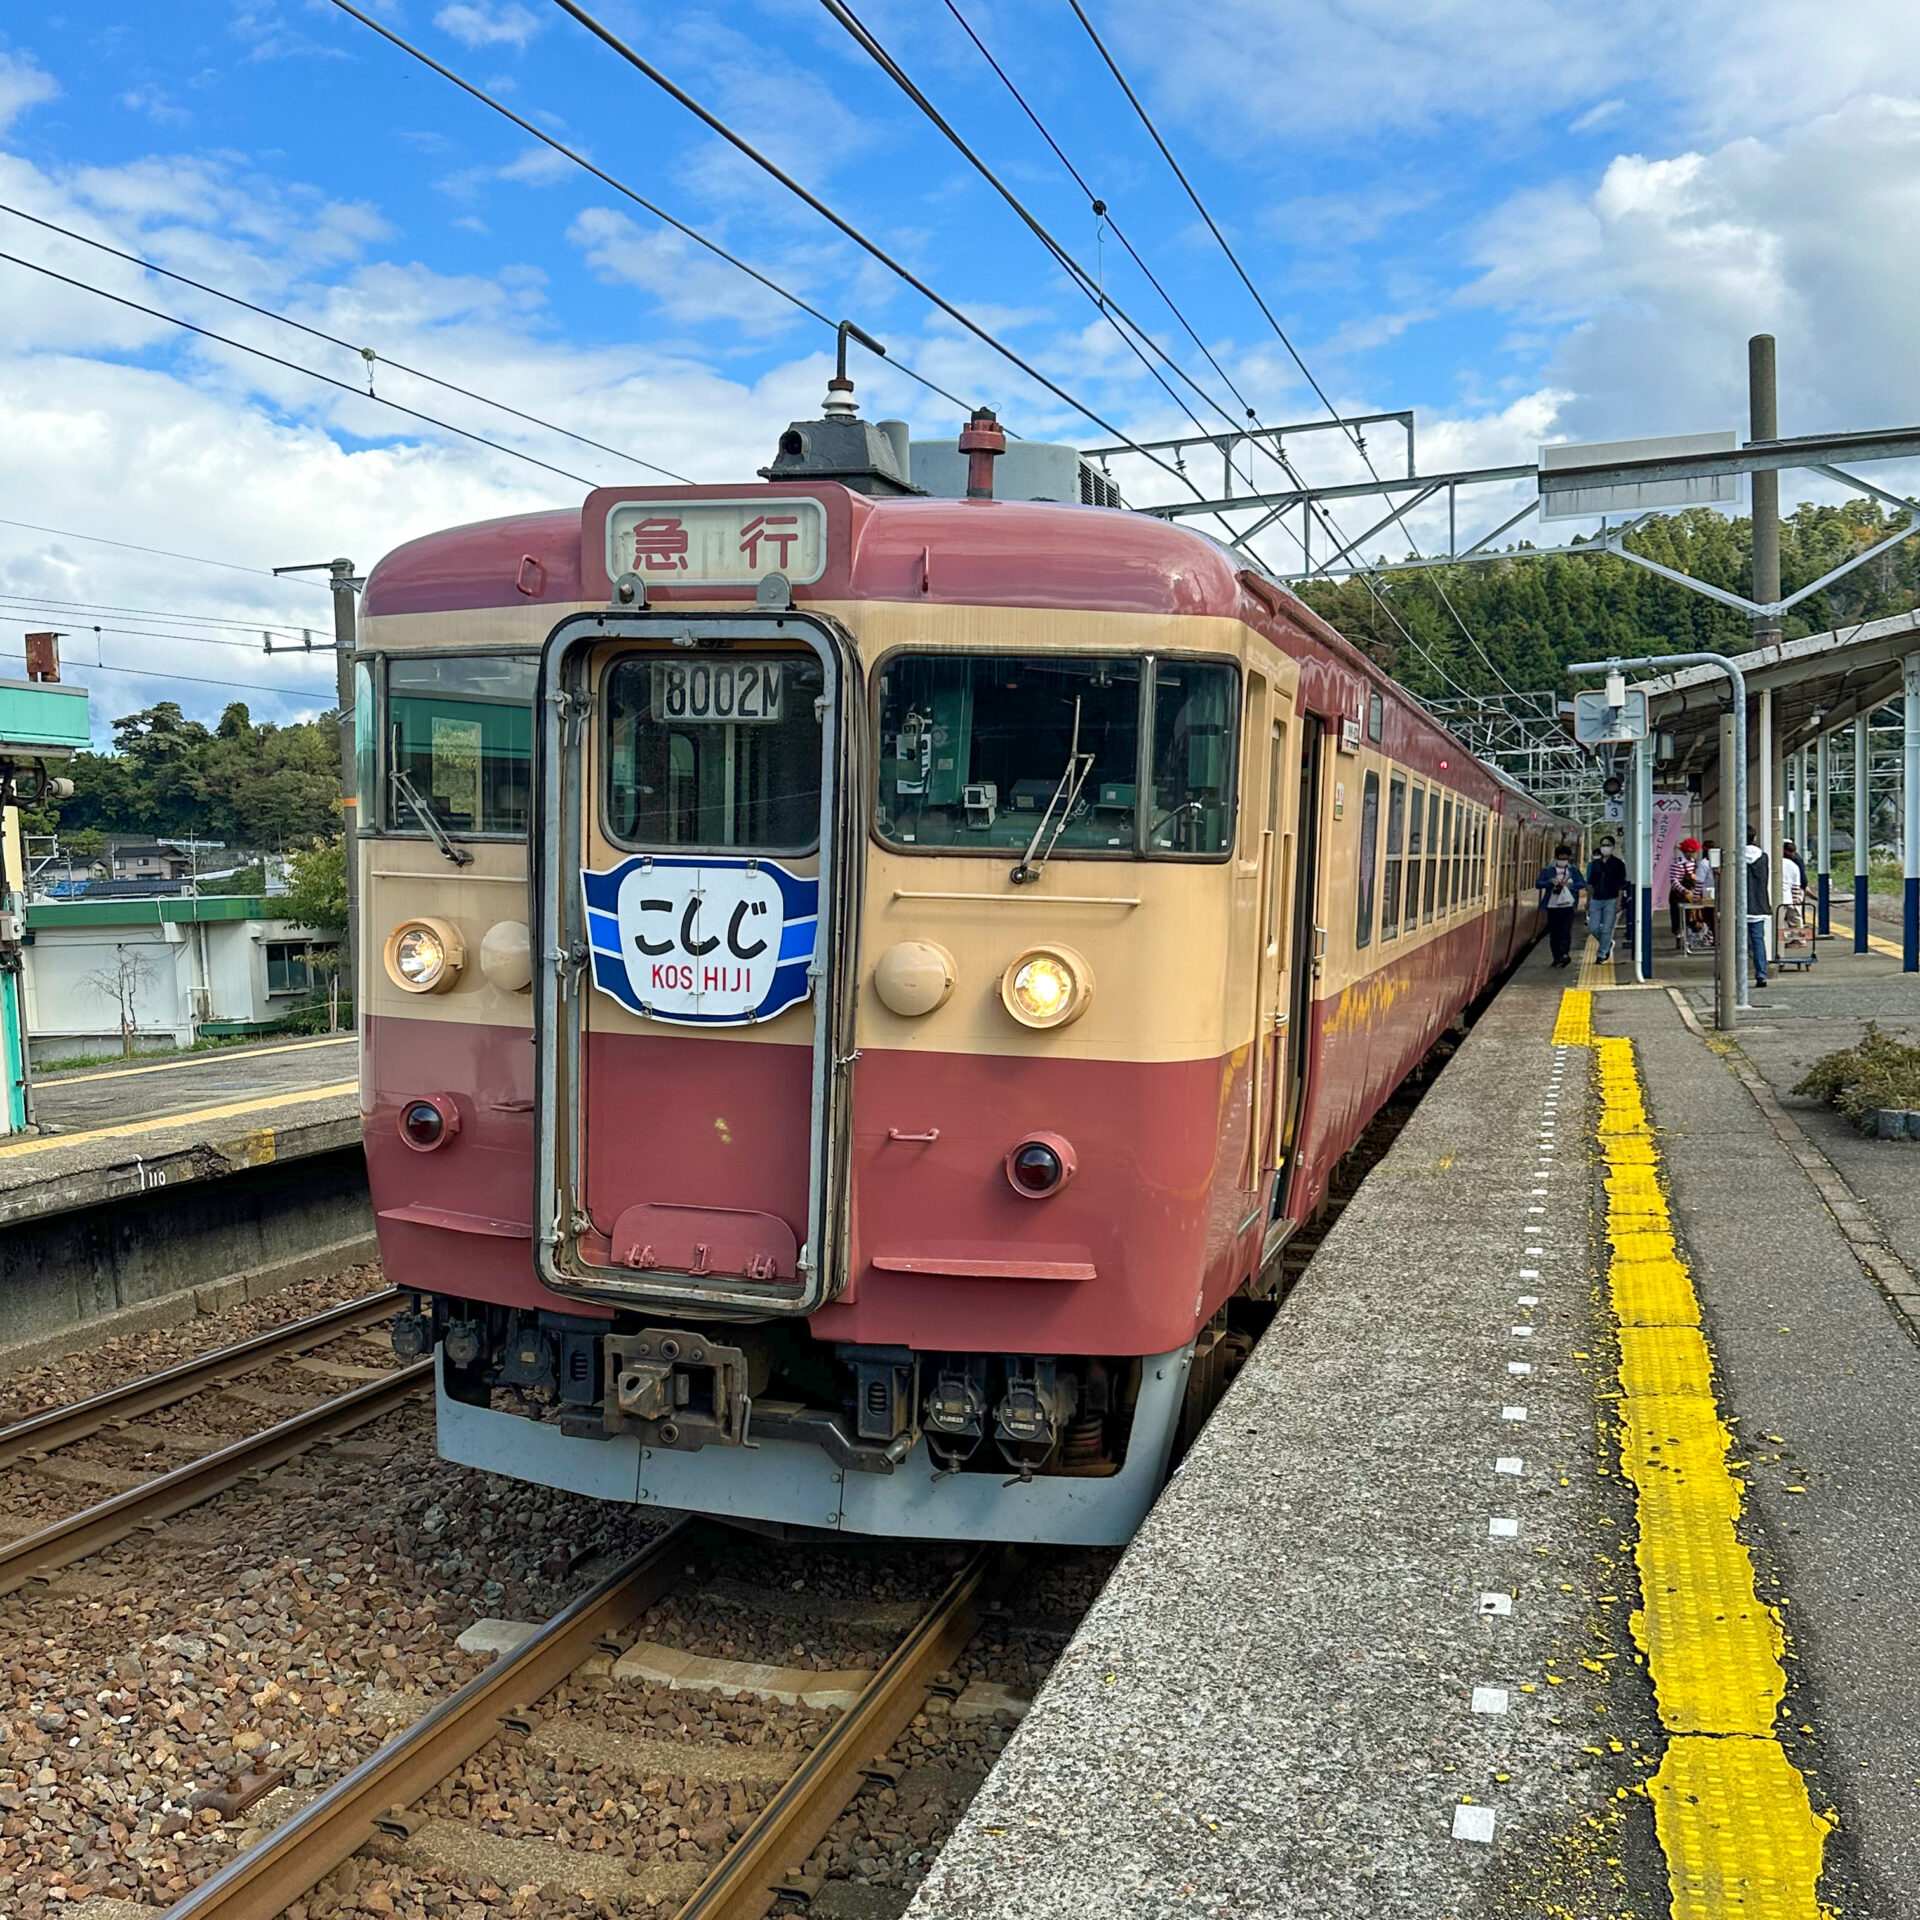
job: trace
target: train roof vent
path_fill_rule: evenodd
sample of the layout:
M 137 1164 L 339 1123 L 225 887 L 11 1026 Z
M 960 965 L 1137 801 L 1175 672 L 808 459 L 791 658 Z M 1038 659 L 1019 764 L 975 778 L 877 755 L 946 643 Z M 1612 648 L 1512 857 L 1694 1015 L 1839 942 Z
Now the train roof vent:
M 1118 508 L 1125 506 L 1114 480 L 1083 458 L 1073 445 L 1010 439 L 995 464 L 995 495 L 1004 500 L 1038 500 Z M 920 487 L 937 497 L 966 498 L 968 489 L 968 459 L 956 440 L 914 440 L 911 447 L 912 472 Z

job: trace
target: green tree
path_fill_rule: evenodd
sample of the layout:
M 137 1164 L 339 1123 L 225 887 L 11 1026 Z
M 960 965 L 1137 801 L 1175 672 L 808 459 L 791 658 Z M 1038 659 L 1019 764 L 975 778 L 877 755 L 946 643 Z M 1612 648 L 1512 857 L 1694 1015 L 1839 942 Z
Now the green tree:
M 299 849 L 292 854 L 289 888 L 279 899 L 280 917 L 316 932 L 345 933 L 347 926 L 347 910 L 344 838 L 336 836 Z

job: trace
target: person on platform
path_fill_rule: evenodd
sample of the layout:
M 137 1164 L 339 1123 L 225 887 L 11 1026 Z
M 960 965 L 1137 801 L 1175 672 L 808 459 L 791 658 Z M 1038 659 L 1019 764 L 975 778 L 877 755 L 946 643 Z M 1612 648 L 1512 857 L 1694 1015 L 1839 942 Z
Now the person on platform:
M 1630 887 L 1626 866 L 1618 856 L 1614 839 L 1609 835 L 1601 840 L 1598 853 L 1590 864 L 1587 875 L 1588 925 L 1597 942 L 1596 961 L 1603 964 L 1610 962 L 1616 922 L 1621 911 L 1630 904 Z
M 1770 861 L 1767 854 L 1757 843 L 1757 835 L 1750 825 L 1744 852 L 1746 895 L 1746 931 L 1752 959 L 1754 986 L 1767 987 L 1768 930 L 1772 917 Z
M 1680 842 L 1668 892 L 1670 926 L 1676 952 L 1686 952 L 1686 919 L 1688 908 L 1699 887 L 1698 866 L 1702 843 L 1689 835 Z
M 1798 926 L 1803 922 L 1807 888 L 1804 866 L 1794 841 L 1783 841 L 1783 855 L 1780 882 L 1780 902 L 1783 915 L 1789 925 Z
M 1572 929 L 1582 886 L 1582 878 L 1569 845 L 1562 843 L 1556 847 L 1553 861 L 1542 869 L 1536 881 L 1540 906 L 1546 915 L 1553 968 L 1570 964 Z

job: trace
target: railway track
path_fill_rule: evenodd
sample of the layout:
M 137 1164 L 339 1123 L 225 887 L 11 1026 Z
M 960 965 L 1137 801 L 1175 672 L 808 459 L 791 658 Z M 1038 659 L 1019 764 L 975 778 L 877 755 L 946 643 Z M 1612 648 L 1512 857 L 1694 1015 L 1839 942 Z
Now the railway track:
M 276 1360 L 297 1358 L 346 1335 L 371 1328 L 393 1311 L 399 1291 L 388 1288 L 66 1406 L 56 1407 L 0 1429 L 0 1469 L 20 1461 L 33 1461 L 69 1444 L 175 1404 L 200 1392 L 220 1388 Z
M 433 1361 L 425 1359 L 323 1402 L 317 1406 L 0 1546 L 0 1596 L 12 1592 L 32 1579 L 42 1578 L 123 1538 L 203 1502 L 248 1478 L 267 1472 L 315 1446 L 337 1438 L 397 1407 L 430 1383 Z
M 539 1703 L 588 1662 L 618 1650 L 618 1636 L 683 1581 L 692 1555 L 728 1537 L 717 1523 L 688 1518 L 667 1530 L 474 1679 L 394 1737 L 309 1803 L 168 1908 L 172 1920 L 271 1920 L 310 1896 L 329 1874 L 379 1835 L 409 1838 L 421 1823 L 415 1804 L 502 1734 L 533 1735 L 542 1724 Z M 809 1856 L 867 1783 L 891 1778 L 884 1757 L 928 1699 L 930 1683 L 948 1668 L 981 1624 L 987 1605 L 1018 1565 L 1010 1550 L 990 1547 L 974 1554 L 939 1594 L 690 1895 L 658 1909 L 684 1920 L 758 1920 L 781 1898 L 804 1901 L 815 1889 L 801 1874 Z M 702 1757 L 690 1744 L 685 1765 L 692 1772 Z

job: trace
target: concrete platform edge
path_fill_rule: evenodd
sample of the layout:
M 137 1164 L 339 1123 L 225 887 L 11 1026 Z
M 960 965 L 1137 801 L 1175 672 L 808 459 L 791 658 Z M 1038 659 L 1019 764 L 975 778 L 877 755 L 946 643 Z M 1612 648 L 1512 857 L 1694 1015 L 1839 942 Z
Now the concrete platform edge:
M 369 1233 L 338 1240 L 306 1253 L 120 1309 L 58 1331 L 0 1347 L 0 1376 L 42 1365 L 109 1340 L 186 1324 L 201 1314 L 213 1313 L 376 1258 L 377 1238 Z

